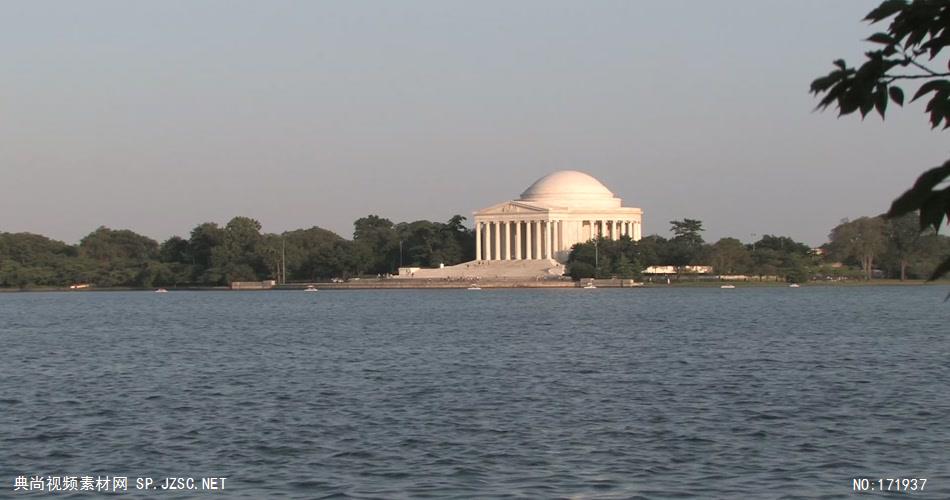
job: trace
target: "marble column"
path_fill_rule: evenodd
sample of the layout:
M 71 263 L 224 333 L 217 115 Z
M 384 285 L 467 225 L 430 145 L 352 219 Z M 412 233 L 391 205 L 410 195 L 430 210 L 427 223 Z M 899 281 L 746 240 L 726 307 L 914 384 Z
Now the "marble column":
M 522 244 L 522 240 L 521 221 L 515 221 L 515 260 L 522 260 L 522 250 L 521 252 Z
M 532 221 L 525 221 L 525 259 L 530 261 L 533 257 L 532 248 Z
M 535 254 L 536 259 L 541 259 L 545 258 L 544 251 L 544 227 L 545 225 L 543 221 L 539 220 L 535 221 L 536 227 L 536 232 L 535 239 L 536 243 Z
M 504 226 L 504 254 L 503 256 L 504 260 L 511 260 L 511 240 L 510 221 L 503 222 Z
M 476 260 L 482 260 L 481 250 L 482 226 L 481 222 L 475 222 L 476 248 Z
M 551 251 L 551 220 L 544 221 L 544 259 L 549 259 L 554 255 Z
M 534 248 L 534 243 L 535 233 L 534 222 L 529 220 L 525 222 L 526 226 L 526 238 L 525 242 L 526 248 L 526 260 L 533 260 L 536 256 Z
M 534 221 L 526 221 L 526 251 L 528 260 L 532 260 L 536 257 L 534 249 L 534 244 L 535 232 Z
M 498 221 L 492 221 L 492 260 L 500 260 L 500 225 Z
M 487 260 L 494 260 L 498 258 L 498 254 L 494 251 L 492 243 L 498 236 L 498 232 L 495 228 L 495 222 L 487 222 L 486 224 L 488 231 L 485 232 L 485 252 L 488 256 Z

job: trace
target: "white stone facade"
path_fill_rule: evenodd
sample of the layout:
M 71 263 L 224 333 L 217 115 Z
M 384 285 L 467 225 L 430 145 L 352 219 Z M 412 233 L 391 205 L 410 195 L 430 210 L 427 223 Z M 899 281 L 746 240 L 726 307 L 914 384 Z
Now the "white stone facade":
M 575 171 L 558 171 L 541 178 L 529 187 L 519 199 L 497 204 L 474 213 L 476 240 L 476 261 L 527 260 L 552 259 L 562 263 L 566 261 L 571 248 L 574 244 L 591 240 L 599 236 L 615 240 L 625 235 L 639 241 L 642 233 L 642 212 L 641 208 L 623 207 L 622 201 L 596 179 L 586 173 Z

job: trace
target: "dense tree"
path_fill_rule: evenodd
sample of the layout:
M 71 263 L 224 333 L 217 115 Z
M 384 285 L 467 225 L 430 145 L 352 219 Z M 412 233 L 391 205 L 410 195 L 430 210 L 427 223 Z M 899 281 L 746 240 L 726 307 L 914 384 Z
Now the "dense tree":
M 817 260 L 808 245 L 796 241 L 789 237 L 766 234 L 751 246 L 755 249 L 752 255 L 752 272 L 759 276 L 779 276 L 787 281 L 796 282 L 807 281 L 817 268 Z
M 144 261 L 157 257 L 158 244 L 150 238 L 140 235 L 129 230 L 114 230 L 101 226 L 81 240 L 79 246 L 79 255 L 99 261 L 110 261 L 122 259 Z
M 950 73 L 931 67 L 934 61 L 943 61 L 944 51 L 950 44 L 950 0 L 885 0 L 864 18 L 873 24 L 891 19 L 885 31 L 872 34 L 867 40 L 879 45 L 877 49 L 866 52 L 864 62 L 859 68 L 849 67 L 843 59 L 834 61 L 835 69 L 827 75 L 814 80 L 810 91 L 821 98 L 817 108 L 824 109 L 833 104 L 837 105 L 839 116 L 859 112 L 863 117 L 875 110 L 884 118 L 889 100 L 900 107 L 904 104 L 905 94 L 900 84 L 913 82 L 919 85 L 910 101 L 928 97 L 927 111 L 932 128 L 950 126 Z M 920 229 L 931 228 L 938 232 L 944 218 L 950 218 L 950 160 L 941 165 L 924 172 L 911 188 L 893 202 L 887 215 L 892 218 L 917 211 Z M 950 272 L 950 257 L 946 257 L 932 272 L 931 280 Z
M 567 270 L 570 277 L 575 281 L 583 279 L 595 277 L 597 273 L 594 266 L 585 261 L 575 260 L 576 261 L 570 262 Z
M 473 230 L 468 230 L 464 225 L 465 217 L 460 215 L 455 215 L 442 226 L 441 230 L 445 245 L 453 247 L 452 252 L 446 251 L 446 263 L 450 262 L 453 264 L 474 260 L 475 240 Z
M 94 274 L 95 263 L 78 257 L 76 248 L 59 241 L 52 240 L 44 236 L 28 233 L 0 233 L 0 286 L 15 287 L 40 286 L 54 286 L 62 283 L 82 281 Z
M 289 280 L 314 281 L 320 279 L 342 277 L 346 272 L 345 255 L 347 251 L 340 246 L 346 241 L 334 232 L 318 227 L 312 227 L 308 229 L 301 229 L 283 233 L 282 254 L 286 259 L 286 264 Z
M 463 226 L 464 217 L 457 215 L 445 223 L 432 222 L 423 220 L 410 223 L 399 223 L 395 228 L 399 243 L 402 247 L 401 264 L 412 266 L 436 267 L 442 264 L 451 265 L 474 259 L 474 235 Z
M 380 274 L 395 273 L 398 266 L 399 236 L 392 221 L 375 215 L 369 215 L 355 221 L 353 241 L 359 248 L 355 251 L 362 257 L 369 256 L 369 262 L 363 262 L 364 259 L 358 259 L 358 273 L 366 272 Z
M 875 258 L 884 252 L 886 248 L 885 223 L 882 217 L 863 217 L 850 221 L 844 221 L 833 229 L 829 237 L 832 256 L 843 259 L 853 258 L 858 261 L 865 274 L 865 279 L 871 280 Z
M 808 245 L 796 241 L 789 237 L 766 234 L 758 241 L 754 245 L 756 249 L 770 249 L 778 251 L 782 253 L 790 253 L 804 256 L 809 254 L 812 250 Z
M 698 220 L 685 218 L 681 221 L 670 221 L 671 227 L 671 231 L 674 235 L 674 240 L 680 240 L 694 246 L 698 246 L 704 243 L 703 239 L 700 233 L 705 230 L 702 227 L 702 222 Z
M 95 262 L 98 267 L 91 279 L 97 286 L 138 286 L 142 284 L 143 272 L 150 262 L 158 258 L 159 244 L 150 238 L 138 234 L 130 230 L 114 230 L 104 227 L 99 227 L 80 241 L 78 248 L 79 256 Z
M 400 240 L 403 244 L 405 264 L 435 267 L 474 259 L 474 234 L 464 226 L 464 217 L 456 215 L 444 223 L 425 221 L 395 224 L 373 215 L 356 223 L 361 239 L 349 241 L 332 232 L 318 227 L 289 231 L 279 235 L 261 233 L 260 223 L 247 217 L 235 217 L 223 227 L 210 222 L 197 225 L 186 239 L 174 236 L 160 244 L 131 231 L 100 227 L 85 237 L 79 245 L 70 245 L 29 233 L 0 233 L 0 287 L 64 286 L 74 283 L 90 283 L 100 286 L 135 286 L 226 285 L 231 281 L 277 279 L 286 267 L 288 281 L 310 281 L 357 276 L 375 270 L 382 262 L 387 270 L 398 265 Z M 575 278 L 638 278 L 647 266 L 680 263 L 686 247 L 692 254 L 686 264 L 712 265 L 717 273 L 784 277 L 791 281 L 802 281 L 815 274 L 840 278 L 866 277 L 875 263 L 889 276 L 925 276 L 950 250 L 950 239 L 931 230 L 920 233 L 911 215 L 887 220 L 865 217 L 834 228 L 831 243 L 827 244 L 828 256 L 862 268 L 859 272 L 832 262 L 820 263 L 807 246 L 784 236 L 766 235 L 752 245 L 744 245 L 734 238 L 723 238 L 711 246 L 701 242 L 702 223 L 695 220 L 673 221 L 674 237 L 669 240 L 652 234 L 636 242 L 625 236 L 615 241 L 602 238 L 575 245 L 569 254 L 568 273 Z M 383 250 L 387 265 L 373 251 L 374 245 Z
M 703 251 L 704 241 L 700 234 L 703 230 L 701 221 L 687 218 L 680 221 L 670 221 L 671 230 L 674 234 L 667 247 L 666 259 L 668 264 L 676 267 L 678 274 L 682 272 L 685 266 L 699 263 L 698 261 Z
M 644 268 L 641 255 L 641 248 L 638 242 L 634 242 L 627 236 L 623 236 L 617 240 L 600 238 L 587 242 L 574 245 L 568 257 L 568 273 L 574 280 L 585 278 L 608 278 L 612 277 L 625 278 L 639 278 Z
M 178 236 L 173 236 L 160 244 L 158 253 L 160 262 L 171 263 L 175 263 L 192 264 L 192 260 L 190 248 L 188 241 Z
M 207 222 L 198 225 L 191 231 L 189 241 L 189 252 L 193 263 L 196 267 L 195 271 L 199 275 L 212 266 L 212 252 L 213 248 L 224 243 L 225 231 L 215 223 L 211 222 Z
M 944 256 L 950 255 L 950 237 L 931 232 L 922 236 L 919 242 L 917 251 L 912 254 L 909 260 L 908 271 L 908 275 L 918 278 L 930 277 L 933 269 L 937 266 Z
M 737 238 L 727 238 L 721 239 L 711 246 L 708 256 L 708 262 L 714 269 L 717 274 L 725 274 L 730 275 L 748 272 L 751 266 L 751 259 L 749 250 Z
M 669 251 L 669 241 L 661 236 L 655 234 L 646 236 L 636 242 L 638 252 L 641 264 L 645 267 L 660 265 L 664 265 L 671 261 L 668 259 Z
M 441 254 L 436 255 L 436 249 L 440 247 L 439 226 L 429 221 L 422 220 L 409 223 L 402 223 L 396 226 L 396 231 L 399 243 L 401 247 L 400 264 L 425 267 L 435 267 L 442 263 Z
M 211 267 L 205 271 L 203 281 L 224 285 L 234 281 L 252 281 L 268 277 L 268 267 L 262 245 L 263 237 L 260 233 L 261 226 L 259 222 L 251 218 L 238 216 L 230 220 L 225 227 L 222 242 L 211 249 Z
M 916 214 L 909 213 L 888 219 L 885 227 L 887 243 L 885 258 L 896 267 L 896 273 L 902 281 L 906 280 L 907 270 L 911 260 L 919 250 L 925 233 L 921 231 L 917 221 L 918 218 Z M 932 233 L 929 227 L 928 232 Z

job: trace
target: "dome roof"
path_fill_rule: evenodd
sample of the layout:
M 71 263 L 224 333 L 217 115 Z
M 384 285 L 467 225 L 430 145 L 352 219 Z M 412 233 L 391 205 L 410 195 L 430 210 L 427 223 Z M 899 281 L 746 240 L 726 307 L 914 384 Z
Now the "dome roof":
M 583 172 L 572 170 L 565 170 L 551 173 L 537 180 L 521 194 L 520 201 L 537 202 L 548 204 L 559 204 L 567 206 L 584 205 L 594 207 L 620 207 L 621 201 L 608 188 L 595 178 Z

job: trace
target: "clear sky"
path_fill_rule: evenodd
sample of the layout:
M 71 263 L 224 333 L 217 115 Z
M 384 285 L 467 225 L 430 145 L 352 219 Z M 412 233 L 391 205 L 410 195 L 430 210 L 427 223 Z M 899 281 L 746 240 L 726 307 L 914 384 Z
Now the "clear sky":
M 578 169 L 598 177 L 628 205 L 644 208 L 644 233 L 668 234 L 669 220 L 687 217 L 704 221 L 707 240 L 774 233 L 819 245 L 839 219 L 879 213 L 924 170 L 948 158 L 947 135 L 930 130 L 921 104 L 893 110 L 886 122 L 813 112 L 816 100 L 807 93 L 810 80 L 828 72 L 837 56 L 858 63 L 872 29 L 860 20 L 878 1 L 400 1 L 165 1 L 3 2 L 0 26 L 0 231 L 31 231 L 73 243 L 100 225 L 131 229 L 159 240 L 187 233 L 202 221 L 226 222 L 234 215 L 254 216 L 268 233 L 317 225 L 351 238 L 353 219 L 375 213 L 396 221 L 443 220 L 516 197 L 534 180 L 553 170 Z

